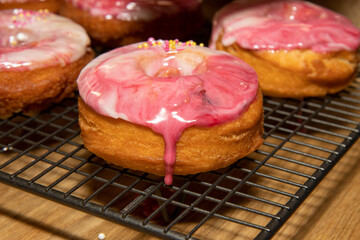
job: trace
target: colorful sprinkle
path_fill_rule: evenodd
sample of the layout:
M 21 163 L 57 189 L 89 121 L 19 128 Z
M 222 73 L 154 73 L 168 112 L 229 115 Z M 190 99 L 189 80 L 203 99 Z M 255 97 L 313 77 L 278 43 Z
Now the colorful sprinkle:
M 167 52 L 179 51 L 184 50 L 186 46 L 197 46 L 196 42 L 192 40 L 186 41 L 187 42 L 182 42 L 177 39 L 173 40 L 157 40 L 157 41 L 152 37 L 151 36 L 148 40 L 148 41 L 138 45 L 138 49 L 147 48 L 151 46 L 160 46 Z M 199 44 L 200 47 L 204 47 L 204 44 L 202 43 Z
M 12 17 L 12 23 L 17 27 L 23 27 L 28 24 L 37 21 L 42 21 L 40 20 L 47 21 L 47 17 L 49 16 L 49 12 L 46 8 L 45 10 L 33 11 L 20 9 L 16 9 L 13 11 L 14 15 Z

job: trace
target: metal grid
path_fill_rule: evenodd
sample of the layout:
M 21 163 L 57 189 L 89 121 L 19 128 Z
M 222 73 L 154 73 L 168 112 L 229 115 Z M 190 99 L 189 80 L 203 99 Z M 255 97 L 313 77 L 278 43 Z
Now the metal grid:
M 35 116 L 28 117 L 18 113 L 7 120 L 0 120 L 0 180 L 10 185 L 95 215 L 162 238 L 175 239 L 212 239 L 213 234 L 220 234 L 225 239 L 229 233 L 239 238 L 270 239 L 275 233 L 359 137 L 360 125 L 360 78 L 345 90 L 334 96 L 306 99 L 302 101 L 268 98 L 264 98 L 265 132 L 265 142 L 257 151 L 227 168 L 216 171 L 187 176 L 175 176 L 173 186 L 165 186 L 161 177 L 108 165 L 84 148 L 79 133 L 77 103 L 76 98 L 68 99 Z

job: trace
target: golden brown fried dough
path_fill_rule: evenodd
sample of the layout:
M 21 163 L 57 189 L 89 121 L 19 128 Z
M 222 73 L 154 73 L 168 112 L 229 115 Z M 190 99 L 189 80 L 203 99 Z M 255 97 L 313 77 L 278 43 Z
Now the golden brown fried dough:
M 233 163 L 237 160 L 251 153 L 262 144 L 263 121 L 262 95 L 260 89 L 256 99 L 243 114 L 235 121 L 224 124 L 211 127 L 201 127 L 193 126 L 186 129 L 182 134 L 176 145 L 176 161 L 174 169 L 174 174 L 181 175 L 193 174 L 217 169 L 225 167 Z M 79 121 L 81 129 L 81 136 L 87 149 L 101 157 L 106 161 L 122 167 L 148 172 L 157 175 L 164 175 L 165 171 L 163 158 L 164 152 L 164 141 L 162 136 L 154 132 L 149 128 L 131 123 L 120 119 L 116 119 L 100 115 L 94 111 L 79 98 Z
M 6 71 L 0 72 L 0 116 L 5 117 L 15 112 L 23 111 L 25 112 L 38 111 L 43 109 L 51 103 L 59 102 L 63 99 L 72 95 L 77 86 L 76 84 L 76 80 L 81 70 L 87 63 L 93 59 L 94 55 L 93 51 L 89 50 L 83 57 L 78 60 L 63 67 L 61 66 L 55 66 L 21 72 L 13 71 Z
M 0 10 L 7 9 L 21 8 L 23 9 L 34 10 L 47 9 L 48 11 L 56 13 L 59 12 L 61 4 L 62 4 L 62 0 L 45 0 L 41 1 L 39 0 L 39 1 L 19 2 L 9 2 L 1 3 L 0 6 Z
M 242 59 L 254 68 L 258 75 L 260 86 L 264 95 L 276 97 L 299 98 L 321 96 L 338 92 L 347 87 L 353 81 L 356 76 L 358 60 L 358 54 L 355 52 L 345 51 L 322 54 L 314 52 L 310 50 L 291 50 L 287 51 L 283 50 L 276 51 L 256 50 L 249 50 L 243 49 L 235 43 L 227 47 L 222 45 L 219 39 L 216 43 L 216 49 L 225 51 Z

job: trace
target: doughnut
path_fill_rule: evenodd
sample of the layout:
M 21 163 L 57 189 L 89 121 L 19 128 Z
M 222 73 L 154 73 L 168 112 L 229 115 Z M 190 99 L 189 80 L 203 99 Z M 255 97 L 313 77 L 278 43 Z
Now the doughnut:
M 51 12 L 58 12 L 60 9 L 60 7 L 62 0 L 0 0 L 0 10 L 8 9 L 21 8 L 21 9 L 34 10 L 46 9 Z
M 91 43 L 84 29 L 79 25 L 66 18 L 42 10 L 36 11 L 17 9 L 12 10 L 4 10 L 0 11 L 0 114 L 3 118 L 16 112 L 23 111 L 27 113 L 37 112 L 45 108 L 51 103 L 60 101 L 64 98 L 70 96 L 77 87 L 76 82 L 77 77 L 80 71 L 89 61 L 93 59 L 94 54 L 88 46 Z
M 251 153 L 262 144 L 263 122 L 262 96 L 255 71 L 243 61 L 229 54 L 197 45 L 192 41 L 187 42 L 155 40 L 150 38 L 148 42 L 121 47 L 99 56 L 89 63 L 81 72 L 77 80 L 80 97 L 79 102 L 79 123 L 84 146 L 107 162 L 123 167 L 163 176 L 166 184 L 171 185 L 173 174 L 180 175 L 193 174 L 222 168 Z
M 355 79 L 359 58 L 357 53 L 360 43 L 360 31 L 344 16 L 309 2 L 303 1 L 280 1 L 264 3 L 245 7 L 244 1 L 236 1 L 227 5 L 217 12 L 214 18 L 210 44 L 210 48 L 222 50 L 240 58 L 252 66 L 258 74 L 260 87 L 264 95 L 275 97 L 293 98 L 318 97 L 338 92 L 348 86 Z
M 84 0 L 67 0 L 60 12 L 63 15 L 82 25 L 87 31 L 92 38 L 98 45 L 119 46 L 137 42 L 147 40 L 149 36 L 166 39 L 178 37 L 184 37 L 197 29 L 202 24 L 201 11 L 200 7 L 203 0 L 154 0 L 150 1 L 134 0 L 110 0 L 106 1 Z

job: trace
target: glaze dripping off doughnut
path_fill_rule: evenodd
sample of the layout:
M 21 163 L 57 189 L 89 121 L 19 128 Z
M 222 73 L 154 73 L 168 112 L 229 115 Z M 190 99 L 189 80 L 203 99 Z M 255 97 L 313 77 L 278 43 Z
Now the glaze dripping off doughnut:
M 197 45 L 193 42 L 181 43 L 177 41 L 156 41 L 150 38 L 148 42 L 125 46 L 101 55 L 88 64 L 82 71 L 77 81 L 80 95 L 79 107 L 81 134 L 85 145 L 88 149 L 109 162 L 124 167 L 152 173 L 158 175 L 165 175 L 165 184 L 172 184 L 172 174 L 190 174 L 212 170 L 227 166 L 255 150 L 262 142 L 262 96 L 259 90 L 257 76 L 254 70 L 244 62 L 228 54 Z
M 0 115 L 4 117 L 15 112 L 22 111 L 37 111 L 42 109 L 50 103 L 54 102 L 58 102 L 72 94 L 76 87 L 76 79 L 81 69 L 92 59 L 94 54 L 89 47 L 90 41 L 84 29 L 70 20 L 56 15 L 44 10 L 34 11 L 18 9 L 0 11 Z
M 219 11 L 215 16 L 210 47 L 226 51 L 242 59 L 254 67 L 259 76 L 260 86 L 266 96 L 301 98 L 312 96 L 322 96 L 326 94 L 338 92 L 350 84 L 356 75 L 358 59 L 357 49 L 360 45 L 360 31 L 345 17 L 322 7 L 306 1 L 278 1 L 250 6 L 245 6 L 244 1 L 234 1 Z

